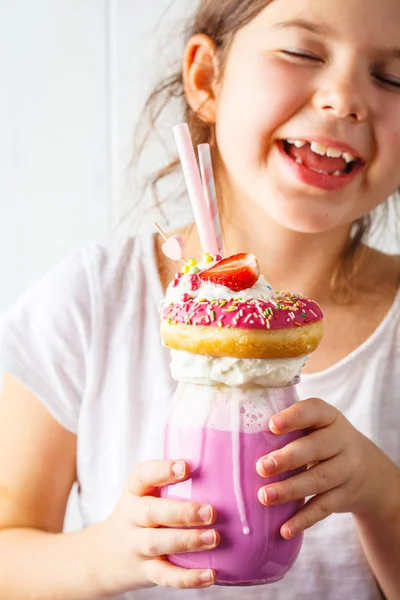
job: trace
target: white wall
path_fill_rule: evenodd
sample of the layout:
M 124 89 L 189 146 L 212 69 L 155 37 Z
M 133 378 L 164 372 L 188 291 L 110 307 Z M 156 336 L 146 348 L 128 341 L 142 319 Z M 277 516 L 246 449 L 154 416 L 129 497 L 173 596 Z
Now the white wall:
M 96 2 L 65 2 L 17 0 L 2 1 L 0 12 L 0 71 L 2 75 L 0 98 L 0 258 L 1 287 L 0 312 L 30 283 L 84 239 L 102 235 L 109 226 L 110 197 L 107 140 L 107 98 L 105 93 L 107 77 L 104 60 L 105 11 L 95 9 Z
M 175 0 L 169 11 L 170 0 L 62 0 L 0 0 L 0 315 L 34 281 L 82 243 L 107 236 L 120 215 L 120 204 L 132 198 L 131 181 L 127 168 L 132 152 L 132 131 L 143 101 L 157 72 L 162 72 L 166 50 L 159 51 L 159 36 L 164 39 L 175 18 L 179 27 L 191 3 L 186 0 Z M 73 499 L 67 523 L 68 529 L 80 526 L 77 505 Z
M 188 7 L 187 0 L 175 0 L 168 12 L 169 0 L 64 0 L 0 0 L 0 222 L 0 271 L 1 277 L 0 314 L 28 285 L 82 242 L 107 235 L 120 214 L 121 199 L 131 198 L 130 181 L 126 168 L 131 157 L 133 127 L 146 94 L 157 71 L 162 72 L 163 64 L 158 55 L 158 35 L 171 28 L 171 21 L 177 18 L 179 26 Z

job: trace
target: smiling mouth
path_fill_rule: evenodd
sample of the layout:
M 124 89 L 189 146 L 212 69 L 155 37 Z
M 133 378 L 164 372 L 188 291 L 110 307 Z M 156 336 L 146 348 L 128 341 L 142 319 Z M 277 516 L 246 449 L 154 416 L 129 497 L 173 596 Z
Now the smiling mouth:
M 350 152 L 331 147 L 327 147 L 317 142 L 309 142 L 302 140 L 279 140 L 278 143 L 281 147 L 286 155 L 299 164 L 313 172 L 323 175 L 334 177 L 341 177 L 352 174 L 359 170 L 366 163 L 360 158 L 352 155 Z

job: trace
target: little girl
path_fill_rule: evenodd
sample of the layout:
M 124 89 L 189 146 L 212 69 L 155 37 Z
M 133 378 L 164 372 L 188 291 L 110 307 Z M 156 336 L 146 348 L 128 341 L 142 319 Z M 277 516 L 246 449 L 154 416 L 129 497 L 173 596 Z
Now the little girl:
M 277 289 L 298 291 L 316 300 L 325 312 L 325 337 L 309 363 L 298 389 L 303 401 L 273 418 L 269 427 L 277 434 L 306 428 L 310 434 L 269 456 L 261 456 L 256 468 L 262 477 L 313 464 L 298 477 L 259 489 L 259 502 L 269 505 L 311 496 L 303 509 L 282 527 L 281 534 L 286 540 L 307 529 L 297 564 L 282 581 L 259 588 L 214 588 L 215 572 L 182 569 L 170 564 L 164 555 L 188 551 L 208 551 L 220 542 L 215 507 L 158 498 L 158 488 L 190 477 L 188 464 L 161 460 L 164 421 L 175 384 L 170 376 L 168 352 L 160 345 L 158 308 L 178 266 L 163 257 L 158 239 L 148 234 L 84 248 L 30 289 L 3 319 L 0 328 L 0 366 L 6 373 L 0 412 L 0 588 L 3 599 L 80 600 L 111 597 L 148 599 L 199 598 L 245 600 L 338 599 L 400 599 L 400 324 L 399 259 L 367 247 L 364 242 L 371 213 L 400 187 L 400 3 L 396 0 L 245 0 L 200 0 L 186 45 L 181 73 L 160 91 L 182 96 L 194 143 L 208 142 L 212 145 L 226 255 L 250 251 L 258 257 L 261 270 Z M 80 506 L 85 526 L 82 531 L 62 534 L 66 503 L 74 481 L 79 483 Z M 181 232 L 187 256 L 200 256 L 200 245 L 193 227 Z M 158 177 L 178 167 L 174 161 Z

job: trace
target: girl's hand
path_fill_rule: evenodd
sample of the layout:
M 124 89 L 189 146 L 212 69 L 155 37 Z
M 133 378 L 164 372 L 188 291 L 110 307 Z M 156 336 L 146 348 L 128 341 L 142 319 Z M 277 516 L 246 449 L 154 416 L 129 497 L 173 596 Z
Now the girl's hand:
M 176 462 L 159 460 L 146 462 L 137 467 L 125 487 L 114 512 L 109 519 L 99 525 L 100 543 L 96 550 L 98 554 L 97 569 L 105 596 L 117 594 L 136 589 L 158 585 L 179 588 L 205 588 L 215 583 L 215 573 L 211 570 L 189 570 L 175 566 L 167 560 L 166 555 L 210 550 L 218 545 L 220 540 L 219 535 L 214 529 L 197 529 L 214 523 L 216 516 L 212 506 L 159 498 L 159 487 L 179 483 L 188 477 L 189 469 L 185 462 L 181 461 Z
M 306 470 L 283 481 L 262 487 L 258 494 L 260 502 L 269 506 L 281 504 L 294 500 L 313 496 L 297 514 L 282 526 L 281 535 L 288 540 L 333 513 L 348 512 L 356 514 L 369 514 L 382 510 L 387 487 L 392 479 L 394 465 L 380 449 L 352 426 L 342 413 L 322 400 L 314 398 L 299 402 L 271 418 L 269 425 L 272 432 L 278 435 L 304 429 L 309 431 L 308 435 L 290 443 L 283 448 L 259 459 L 257 463 L 257 472 L 264 477 L 274 476 L 284 472 L 307 466 Z

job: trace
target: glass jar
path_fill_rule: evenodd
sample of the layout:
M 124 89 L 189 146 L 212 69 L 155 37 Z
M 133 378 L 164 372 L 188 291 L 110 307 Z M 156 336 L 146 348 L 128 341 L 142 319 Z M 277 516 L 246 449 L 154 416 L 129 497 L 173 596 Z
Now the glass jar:
M 173 398 L 165 435 L 165 459 L 184 459 L 190 465 L 190 479 L 162 489 L 162 497 L 211 504 L 217 512 L 215 527 L 221 535 L 220 546 L 207 552 L 188 553 L 169 556 L 170 562 L 185 568 L 205 569 L 210 568 L 216 570 L 217 584 L 241 586 L 271 583 L 283 578 L 293 565 L 301 548 L 302 535 L 286 541 L 280 534 L 280 527 L 302 507 L 304 500 L 291 502 L 278 506 L 266 507 L 259 502 L 257 494 L 261 486 L 293 476 L 295 471 L 264 479 L 256 473 L 256 463 L 259 458 L 302 436 L 302 432 L 280 435 L 273 434 L 268 427 L 269 418 L 299 400 L 294 384 L 275 388 L 214 386 L 180 382 Z

